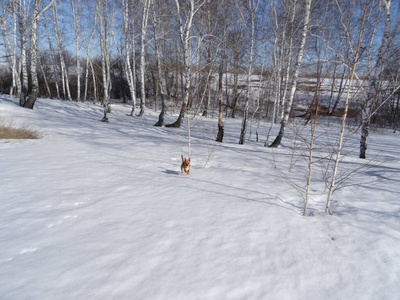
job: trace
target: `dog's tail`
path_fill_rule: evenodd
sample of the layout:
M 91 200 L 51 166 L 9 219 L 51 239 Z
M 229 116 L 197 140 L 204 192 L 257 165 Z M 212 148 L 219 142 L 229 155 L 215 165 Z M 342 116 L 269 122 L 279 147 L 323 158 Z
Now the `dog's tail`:
M 184 160 L 183 155 L 181 155 L 182 161 L 183 163 Z

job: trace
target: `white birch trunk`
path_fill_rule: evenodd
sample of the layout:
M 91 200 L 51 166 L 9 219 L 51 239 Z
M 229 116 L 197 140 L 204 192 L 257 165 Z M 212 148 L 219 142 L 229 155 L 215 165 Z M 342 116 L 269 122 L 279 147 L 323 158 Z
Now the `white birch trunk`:
M 21 83 L 20 74 L 18 70 L 17 63 L 17 20 L 15 2 L 13 2 L 13 43 L 14 55 L 12 59 L 13 63 L 11 64 L 14 66 L 13 73 L 13 86 L 17 88 L 15 94 L 18 98 L 21 93 Z
M 362 111 L 362 123 L 360 145 L 360 151 L 359 158 L 366 159 L 367 144 L 367 140 L 369 133 L 371 114 L 371 108 L 374 101 L 381 88 L 381 74 L 383 71 L 384 62 L 384 58 L 388 51 L 390 34 L 391 28 L 391 13 L 390 8 L 391 4 L 391 0 L 381 0 L 384 9 L 385 23 L 384 30 L 381 43 L 373 75 L 370 79 L 369 86 L 369 90 L 367 94 L 367 98 L 364 107 Z
M 31 80 L 31 92 L 26 103 L 25 103 L 24 107 L 28 108 L 33 109 L 35 103 L 37 99 L 39 91 L 39 86 L 37 70 L 37 32 L 39 20 L 41 16 L 51 5 L 54 0 L 53 0 L 41 11 L 39 10 L 42 0 L 35 0 L 34 5 L 33 14 L 30 26 L 30 42 L 31 62 L 30 66 Z
M 291 109 L 293 104 L 295 92 L 296 90 L 298 77 L 301 66 L 301 64 L 305 49 L 306 39 L 308 31 L 310 19 L 311 9 L 311 0 L 306 0 L 305 5 L 305 9 L 304 22 L 302 32 L 302 36 L 298 52 L 294 69 L 294 73 L 291 80 L 291 87 L 289 97 L 285 104 L 283 120 L 282 118 L 281 125 L 278 135 L 274 141 L 269 147 L 277 147 L 279 146 L 284 135 L 285 130 L 288 123 Z
M 161 97 L 162 105 L 161 111 L 159 115 L 159 118 L 155 126 L 160 126 L 158 127 L 164 126 L 164 119 L 166 107 L 165 100 L 166 93 L 164 89 L 166 86 L 166 82 L 164 77 L 162 73 L 162 60 L 160 50 L 159 26 L 157 19 L 155 10 L 154 3 L 152 3 L 153 12 L 152 16 L 153 16 L 154 38 L 154 42 L 156 54 L 157 62 L 158 83 Z
M 20 84 L 20 80 L 19 75 L 17 69 L 17 47 L 16 43 L 17 31 L 17 27 L 16 25 L 17 21 L 16 12 L 13 6 L 15 2 L 11 3 L 12 16 L 11 20 L 12 20 L 13 31 L 12 32 L 14 44 L 12 47 L 7 29 L 8 27 L 7 20 L 8 14 L 4 13 L 0 20 L 1 24 L 0 25 L 3 38 L 4 46 L 6 53 L 8 63 L 11 69 L 12 77 L 12 83 L 9 94 L 10 98 L 16 94 L 19 96 L 20 89 L 19 88 Z M 1 3 L 3 12 L 7 11 L 8 9 L 5 4 L 4 0 L 2 0 Z
M 110 64 L 110 55 L 108 45 L 108 40 L 112 25 L 113 19 L 113 15 L 109 16 L 107 13 L 107 0 L 96 0 L 96 13 L 98 21 L 100 43 L 101 53 L 102 77 L 103 89 L 103 95 L 102 104 L 104 107 L 104 116 L 102 120 L 104 122 L 108 122 L 107 113 L 111 112 L 111 107 L 109 102 L 110 98 L 111 81 Z M 108 22 L 112 23 L 108 26 Z
M 52 41 L 49 30 L 48 29 L 47 22 L 44 22 L 44 26 L 46 31 L 46 34 L 48 42 L 50 53 L 49 53 L 52 64 L 53 72 L 55 74 L 54 78 L 55 78 L 54 82 L 56 89 L 57 99 L 61 99 L 59 86 L 60 80 L 60 72 L 59 67 L 60 66 L 56 65 L 55 52 L 52 45 Z
M 282 121 L 284 117 L 284 110 L 290 78 L 290 70 L 292 66 L 292 55 L 294 34 L 293 31 L 294 31 L 293 27 L 296 11 L 297 0 L 292 0 L 291 5 L 286 12 L 286 5 L 285 8 L 285 13 L 286 19 L 290 14 L 290 24 L 289 21 L 284 22 L 282 29 L 281 35 L 280 46 L 280 53 L 279 57 L 280 63 L 280 69 L 284 66 L 283 62 L 286 62 L 286 70 L 279 70 L 279 103 L 276 121 Z M 281 77 L 283 72 L 285 78 L 283 81 Z M 289 42 L 287 45 L 287 36 L 289 36 Z M 275 21 L 280 22 L 280 19 Z M 278 16 L 275 17 L 278 18 Z
M 54 29 L 57 42 L 58 52 L 59 57 L 60 61 L 60 71 L 62 87 L 63 95 L 64 99 L 66 98 L 69 100 L 71 100 L 69 89 L 69 80 L 68 75 L 66 70 L 65 59 L 64 61 L 62 42 L 60 28 L 58 19 L 58 15 L 57 8 L 55 0 L 53 3 L 53 7 L 52 11 L 53 13 L 53 17 Z
M 39 63 L 40 67 L 40 69 L 42 73 L 46 88 L 47 94 L 48 96 L 46 97 L 52 98 L 51 92 L 48 82 L 46 74 L 44 70 L 43 65 L 42 63 Z
M 345 107 L 344 112 L 342 118 L 341 126 L 339 136 L 338 146 L 335 153 L 334 164 L 331 181 L 329 187 L 325 210 L 325 213 L 330 213 L 330 208 L 332 196 L 336 186 L 336 180 L 340 159 L 341 152 L 343 147 L 344 136 L 344 132 L 346 127 L 346 123 L 347 117 L 350 101 L 350 94 L 351 88 L 355 74 L 355 69 L 358 61 L 362 38 L 368 3 L 367 2 L 364 12 L 360 29 L 357 48 L 354 52 L 354 59 L 351 71 L 350 72 L 350 78 L 347 90 L 345 102 Z
M 19 104 L 21 106 L 25 106 L 26 101 L 28 92 L 28 79 L 27 56 L 27 27 L 26 29 L 27 21 L 27 11 L 23 10 L 25 9 L 23 0 L 19 0 L 21 1 L 17 4 L 18 6 L 17 10 L 18 12 L 18 27 L 20 43 L 21 51 L 21 60 L 20 58 L 22 75 L 21 90 Z
M 144 0 L 143 7 L 144 5 L 143 12 L 142 20 L 141 35 L 141 41 L 140 64 L 140 70 L 141 90 L 141 94 L 140 111 L 139 116 L 143 116 L 145 110 L 146 100 L 146 92 L 145 79 L 146 63 L 145 59 L 146 49 L 146 42 L 145 38 L 146 38 L 148 18 L 150 5 L 151 4 L 151 0 Z
M 84 93 L 84 97 L 83 101 L 86 102 L 87 98 L 88 89 L 89 71 L 90 68 L 92 67 L 90 55 L 90 48 L 93 36 L 95 31 L 96 25 L 95 23 L 93 27 L 93 28 L 86 46 L 85 45 L 86 51 L 86 69 L 85 78 Z M 96 92 L 95 77 L 94 80 L 94 94 L 96 97 Z M 94 72 L 92 74 L 94 77 Z
M 81 4 L 79 0 L 71 0 L 71 6 L 73 14 L 73 24 L 75 35 L 76 58 L 77 78 L 77 92 L 76 101 L 80 103 L 81 89 L 81 76 L 80 55 L 80 33 L 79 35 L 81 28 L 80 24 L 81 10 Z
M 94 69 L 92 60 L 89 61 L 90 65 L 90 69 L 92 74 L 93 88 L 93 103 L 96 103 L 98 97 L 97 96 L 97 91 L 96 78 L 96 74 Z
M 135 54 L 134 31 L 134 24 L 133 13 L 132 2 L 128 0 L 122 0 L 123 10 L 123 14 L 124 18 L 123 20 L 124 42 L 125 58 L 124 69 L 128 84 L 132 100 L 132 107 L 131 114 L 132 116 L 136 107 L 136 94 L 135 71 Z M 132 54 L 132 63 L 131 65 L 131 52 Z M 130 22 L 128 21 L 133 20 Z
M 191 79 L 190 63 L 191 61 L 191 50 L 190 43 L 192 24 L 194 15 L 200 7 L 200 5 L 196 10 L 194 0 L 189 0 L 190 4 L 189 11 L 184 24 L 183 23 L 181 15 L 179 0 L 175 0 L 177 11 L 179 24 L 179 28 L 180 40 L 183 50 L 184 58 L 184 69 L 185 87 L 184 96 L 182 99 L 181 110 L 178 118 L 176 122 L 166 126 L 171 127 L 180 127 L 183 120 L 187 104 L 189 100 Z
M 255 26 L 254 22 L 255 20 L 255 14 L 257 7 L 257 5 L 252 1 L 254 0 L 249 0 L 249 6 L 251 17 L 251 26 L 250 43 L 250 47 L 249 62 L 247 76 L 247 91 L 244 110 L 244 114 L 241 129 L 239 144 L 244 144 L 247 126 L 247 122 L 249 109 L 249 103 L 251 95 L 252 90 L 251 79 L 253 63 L 254 40 Z

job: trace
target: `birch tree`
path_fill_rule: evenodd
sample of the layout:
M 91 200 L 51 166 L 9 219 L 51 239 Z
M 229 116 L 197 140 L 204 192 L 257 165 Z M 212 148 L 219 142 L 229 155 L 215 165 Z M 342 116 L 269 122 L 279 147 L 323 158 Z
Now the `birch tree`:
M 285 132 L 286 127 L 288 123 L 291 109 L 293 104 L 294 98 L 295 93 L 297 85 L 297 81 L 305 49 L 307 35 L 310 24 L 311 4 L 311 0 L 306 0 L 304 6 L 304 18 L 301 39 L 294 68 L 294 72 L 292 76 L 291 81 L 289 97 L 285 104 L 284 111 L 283 120 L 282 118 L 280 130 L 277 136 L 274 141 L 269 147 L 278 147 L 280 144 Z
M 92 72 L 93 82 L 93 96 L 95 100 L 97 96 L 96 83 L 96 78 L 94 73 L 93 66 L 90 54 L 91 45 L 95 31 L 96 27 L 96 18 L 94 18 L 94 23 L 87 41 L 86 41 L 84 35 L 83 37 L 84 41 L 84 45 L 86 52 L 85 76 L 85 80 L 83 97 L 83 102 L 86 102 L 88 92 L 89 72 L 90 71 Z
M 17 58 L 17 17 L 16 13 L 17 5 L 15 1 L 9 2 L 7 3 L 3 0 L 1 0 L 1 8 L 3 15 L 0 19 L 0 28 L 2 33 L 4 45 L 5 50 L 8 63 L 11 69 L 12 77 L 12 84 L 9 93 L 10 97 L 14 95 L 19 97 L 21 90 L 21 82 L 20 77 L 18 73 Z M 9 35 L 9 31 L 11 33 L 12 43 Z M 7 23 L 8 18 L 12 24 Z
M 52 6 L 53 22 L 54 30 L 57 43 L 57 51 L 59 59 L 60 65 L 60 73 L 62 89 L 63 99 L 66 99 L 71 100 L 70 88 L 69 83 L 69 75 L 66 69 L 66 65 L 63 52 L 62 38 L 62 34 L 60 26 L 56 1 L 54 1 Z
M 180 113 L 178 119 L 172 124 L 165 125 L 168 127 L 180 127 L 184 117 L 185 111 L 187 108 L 187 104 L 189 100 L 190 91 L 191 75 L 191 48 L 190 41 L 192 37 L 191 32 L 192 31 L 193 19 L 196 13 L 206 1 L 196 4 L 194 0 L 189 0 L 189 6 L 187 12 L 181 11 L 180 2 L 179 0 L 175 0 L 176 7 L 179 26 L 179 33 L 180 43 L 183 51 L 184 59 L 183 58 L 184 66 L 184 71 L 183 76 L 185 80 L 185 85 L 184 96 L 182 100 Z
M 122 0 L 123 18 L 124 47 L 125 56 L 124 69 L 130 92 L 132 100 L 132 106 L 131 115 L 133 115 L 136 105 L 136 92 L 135 69 L 135 17 L 133 7 L 133 1 L 126 0 Z
M 73 24 L 75 36 L 76 58 L 76 63 L 77 85 L 77 92 L 76 101 L 80 103 L 81 89 L 81 76 L 80 55 L 80 41 L 81 21 L 82 9 L 82 4 L 80 0 L 70 0 L 71 7 L 72 11 Z
M 338 144 L 334 154 L 334 163 L 332 171 L 332 175 L 329 183 L 327 199 L 325 209 L 325 213 L 331 213 L 330 207 L 331 203 L 332 195 L 336 187 L 337 175 L 341 158 L 341 152 L 343 147 L 344 139 L 344 134 L 346 126 L 346 122 L 350 103 L 351 97 L 350 93 L 354 79 L 356 70 L 356 66 L 359 59 L 361 46 L 362 42 L 365 23 L 367 16 L 367 12 L 369 1 L 366 1 L 365 5 L 363 9 L 361 17 L 359 21 L 361 24 L 358 37 L 357 44 L 356 48 L 354 49 L 350 46 L 351 55 L 353 59 L 351 65 L 349 83 L 347 89 L 345 101 L 344 112 L 342 117 L 338 139 Z M 346 30 L 348 35 L 350 31 L 342 22 L 343 26 Z M 349 42 L 351 45 L 351 38 Z
M 162 107 L 159 116 L 158 120 L 154 126 L 160 127 L 164 126 L 164 119 L 166 110 L 166 106 L 165 99 L 166 93 L 165 89 L 166 85 L 166 81 L 163 75 L 162 68 L 162 60 L 160 48 L 160 31 L 158 19 L 156 13 L 156 9 L 153 1 L 152 4 L 152 20 L 154 31 L 154 46 L 156 55 L 157 73 L 158 77 L 157 81 L 158 85 L 158 88 L 160 92 L 161 102 Z
M 145 74 L 146 68 L 145 53 L 146 55 L 146 40 L 147 26 L 150 7 L 152 0 L 143 0 L 143 12 L 142 16 L 141 35 L 141 40 L 140 63 L 140 72 L 141 88 L 140 90 L 141 92 L 140 111 L 138 116 L 143 116 L 145 110 L 146 96 Z
M 390 44 L 391 31 L 397 29 L 395 28 L 392 29 L 391 20 L 391 0 L 380 0 L 381 4 L 384 10 L 384 29 L 382 37 L 381 43 L 377 57 L 375 66 L 371 77 L 369 80 L 369 84 L 366 101 L 362 110 L 362 124 L 361 131 L 360 148 L 360 152 L 359 157 L 365 160 L 367 149 L 367 140 L 369 133 L 372 113 L 372 106 L 374 101 L 377 97 L 379 92 L 382 88 L 382 75 L 383 71 L 384 63 L 386 59 Z
M 250 30 L 250 44 L 249 63 L 247 71 L 247 91 L 244 110 L 244 114 L 242 122 L 239 144 L 244 144 L 247 126 L 247 122 L 249 110 L 249 103 L 251 96 L 252 89 L 251 87 L 252 83 L 251 79 L 253 66 L 254 56 L 254 48 L 255 42 L 254 38 L 255 34 L 255 21 L 256 13 L 259 1 L 255 0 L 248 0 L 248 8 L 250 15 L 251 26 L 249 32 Z
M 287 93 L 290 82 L 290 71 L 292 67 L 292 58 L 293 44 L 297 34 L 296 29 L 300 25 L 295 23 L 295 19 L 297 12 L 298 0 L 291 0 L 284 3 L 283 23 L 275 14 L 275 22 L 282 23 L 282 26 L 278 25 L 278 33 L 280 36 L 278 47 L 279 51 L 277 55 L 278 79 L 278 91 L 279 97 L 276 120 L 282 121 L 284 117 Z
M 31 87 L 31 92 L 27 100 L 24 104 L 24 107 L 28 108 L 33 109 L 35 103 L 37 99 L 39 91 L 39 84 L 37 70 L 37 33 L 39 21 L 42 14 L 49 9 L 52 4 L 55 0 L 51 0 L 48 5 L 41 9 L 42 1 L 40 0 L 35 0 L 33 8 L 33 14 L 31 18 L 30 27 L 30 51 L 31 55 L 30 60 Z
M 16 1 L 16 7 L 18 22 L 18 28 L 20 48 L 20 55 L 21 73 L 22 71 L 21 78 L 21 90 L 19 100 L 19 106 L 25 106 L 28 94 L 28 79 L 27 56 L 27 27 L 29 8 L 22 0 L 19 1 Z
M 223 56 L 221 59 L 219 68 L 218 87 L 218 104 L 219 108 L 218 123 L 218 131 L 216 139 L 217 142 L 223 142 L 224 133 L 223 112 L 223 89 L 222 85 L 223 81 L 224 61 L 225 58 L 225 60 L 227 59 Z
M 100 41 L 101 59 L 102 84 L 103 86 L 103 96 L 101 104 L 103 105 L 104 109 L 104 116 L 102 119 L 103 122 L 108 122 L 107 113 L 111 112 L 110 101 L 110 96 L 109 92 L 111 88 L 110 56 L 109 44 L 110 32 L 112 29 L 114 14 L 114 9 L 111 10 L 111 14 L 109 14 L 108 4 L 108 0 L 96 0 L 96 15 L 98 27 L 98 32 Z

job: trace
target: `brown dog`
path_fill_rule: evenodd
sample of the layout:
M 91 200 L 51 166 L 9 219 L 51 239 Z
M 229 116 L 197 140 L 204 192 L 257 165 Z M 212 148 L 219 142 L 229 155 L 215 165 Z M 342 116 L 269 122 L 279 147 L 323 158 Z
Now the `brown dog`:
M 181 155 L 182 159 L 181 169 L 181 173 L 186 172 L 189 176 L 190 174 L 190 164 L 191 160 L 190 157 L 187 159 L 182 156 L 184 155 Z

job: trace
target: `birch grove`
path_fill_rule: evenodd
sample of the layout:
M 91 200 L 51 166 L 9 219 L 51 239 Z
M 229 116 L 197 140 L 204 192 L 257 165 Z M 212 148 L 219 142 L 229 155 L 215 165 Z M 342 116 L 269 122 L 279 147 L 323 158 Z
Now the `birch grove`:
M 312 125 L 312 140 L 297 136 L 294 141 L 312 149 L 307 155 L 309 176 L 307 184 L 305 214 L 312 199 L 314 165 L 320 163 L 314 159 L 314 140 L 321 124 L 339 124 L 339 141 L 331 150 L 326 178 L 328 195 L 326 211 L 331 212 L 332 195 L 340 181 L 341 154 L 347 135 L 355 133 L 360 138 L 358 158 L 367 158 L 368 137 L 377 127 L 396 132 L 400 129 L 400 7 L 394 0 L 338 0 L 328 1 L 306 0 L 165 0 L 97 0 L 93 1 L 79 0 L 0 0 L 0 39 L 1 75 L 0 92 L 18 100 L 20 107 L 33 108 L 38 97 L 56 97 L 63 100 L 90 101 L 103 107 L 102 121 L 108 122 L 112 103 L 130 104 L 132 117 L 148 117 L 159 111 L 158 119 L 152 123 L 158 127 L 180 128 L 186 116 L 198 120 L 214 119 L 218 124 L 217 141 L 223 142 L 226 119 L 236 119 L 239 144 L 258 142 L 260 136 L 270 148 L 290 145 L 285 136 L 299 123 Z M 256 138 L 252 137 L 253 122 L 257 122 Z M 272 134 L 276 138 L 270 143 Z M 350 133 L 349 121 L 353 127 Z

